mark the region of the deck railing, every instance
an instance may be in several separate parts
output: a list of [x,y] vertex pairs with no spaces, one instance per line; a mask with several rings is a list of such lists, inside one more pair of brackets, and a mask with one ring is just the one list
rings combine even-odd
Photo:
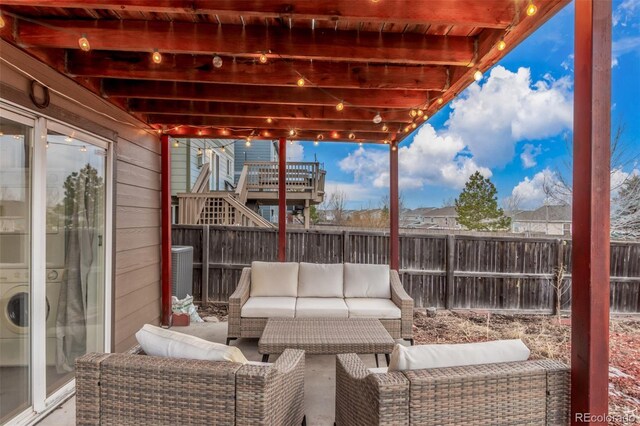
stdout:
[[[246,162],[244,166],[236,188],[236,194],[240,201],[245,201],[250,198],[250,192],[277,192],[278,188],[278,162]],[[324,195],[325,176],[326,172],[322,170],[319,163],[315,162],[286,162],[286,186],[287,192],[307,192],[311,193],[313,198]]]
[[230,192],[206,192],[202,193],[178,193],[179,209],[178,223],[182,225],[193,225],[197,224],[208,225],[233,225],[249,227],[254,227],[273,228],[272,224],[257,213],[242,203]]

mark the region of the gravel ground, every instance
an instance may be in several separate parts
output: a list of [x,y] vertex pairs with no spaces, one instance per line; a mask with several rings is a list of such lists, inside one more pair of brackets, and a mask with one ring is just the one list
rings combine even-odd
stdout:
[[[531,351],[531,359],[548,358],[561,360],[570,364],[570,320],[564,317],[559,321],[554,317],[538,315],[506,315],[475,311],[438,311],[435,317],[430,317],[419,311],[414,316],[414,335],[416,344],[437,343],[457,343],[476,342],[500,339],[522,339]],[[610,414],[618,418],[628,418],[635,416],[637,423],[613,422],[612,425],[640,424],[640,317],[613,317],[610,322],[610,379],[609,396]],[[227,321],[227,304],[210,304],[206,306],[200,306],[198,312],[202,318],[215,317],[220,321]]]

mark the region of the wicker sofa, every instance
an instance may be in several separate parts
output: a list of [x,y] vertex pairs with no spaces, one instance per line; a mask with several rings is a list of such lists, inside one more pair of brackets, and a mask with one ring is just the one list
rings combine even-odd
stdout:
[[380,373],[367,369],[357,354],[342,354],[337,356],[336,367],[336,426],[359,425],[485,425],[489,424],[512,425],[566,425],[569,419],[569,393],[570,375],[568,367],[561,362],[548,360],[526,361]]
[[[239,338],[260,338],[269,317],[343,317],[378,318],[393,338],[410,340],[413,344],[413,300],[404,290],[397,271],[391,270],[385,265],[344,264],[344,292],[341,281],[343,277],[329,274],[325,277],[322,272],[314,273],[314,268],[342,268],[343,264],[320,265],[299,263],[299,286],[295,293],[288,292],[286,297],[255,297],[252,268],[243,268],[240,280],[235,291],[229,299],[228,334],[227,342]],[[358,271],[364,271],[361,282],[376,281],[386,287],[387,296],[375,289],[353,290],[349,293],[349,281],[358,280]],[[305,282],[305,268],[317,280],[321,285],[308,286]],[[267,306],[260,310],[250,310],[253,301],[259,301]],[[283,300],[288,304],[288,310],[278,309],[276,305]],[[338,281],[332,293],[321,287],[333,285],[334,281]],[[252,262],[253,268],[267,262]],[[375,297],[364,297],[363,294],[373,294]],[[273,303],[274,309],[270,310],[269,303]],[[273,268],[277,268],[278,263],[272,263]],[[348,297],[354,295],[359,297]]]
[[271,365],[257,365],[145,356],[138,347],[126,354],[105,354],[91,353],[78,358],[76,362],[76,421],[78,425],[118,424],[191,425],[212,424],[223,425],[304,425],[304,375],[305,363],[303,351],[287,350]]

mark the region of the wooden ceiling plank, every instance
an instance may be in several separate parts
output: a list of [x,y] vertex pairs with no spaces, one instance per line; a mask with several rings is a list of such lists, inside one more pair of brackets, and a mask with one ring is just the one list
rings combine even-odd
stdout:
[[472,60],[474,51],[473,40],[467,37],[450,37],[409,34],[301,29],[285,29],[277,27],[222,25],[199,23],[152,21],[128,21],[42,20],[45,25],[21,20],[18,25],[17,42],[24,47],[44,47],[78,49],[78,37],[85,34],[93,50],[103,50],[150,52],[157,49],[164,53],[210,54],[214,53],[247,57],[256,57],[262,52],[271,51],[271,58],[308,59],[334,61],[410,64],[451,65],[465,66]]
[[106,78],[218,83],[257,85],[296,86],[297,79],[302,76],[306,79],[308,85],[329,88],[392,89],[421,90],[443,90],[447,82],[446,68],[439,66],[418,66],[355,64],[333,62],[307,61],[290,61],[274,60],[264,64],[252,62],[234,61],[230,58],[225,58],[221,68],[215,69],[212,64],[212,57],[208,55],[163,55],[162,64],[153,64],[148,53],[95,51],[89,55],[77,50],[68,50],[67,68],[69,75]]
[[359,107],[376,108],[411,108],[423,105],[430,99],[434,98],[441,92],[390,90],[332,89],[330,93],[311,87],[297,87],[293,88],[285,87],[251,86],[215,84],[166,82],[128,80],[113,80],[105,79],[103,83],[103,91],[105,96],[115,98],[130,98],[186,100],[251,103],[270,103],[290,105],[314,105],[335,106],[340,100],[344,101],[346,110],[351,105]]
[[[332,106],[294,105],[230,103],[196,101],[140,99],[128,99],[128,105],[129,111],[139,114],[160,114],[192,116],[231,117],[241,117],[267,119],[265,118],[282,119],[309,120],[326,119],[324,120],[362,121],[371,122],[374,114],[372,112],[356,108],[348,108],[339,112]],[[382,113],[383,122],[408,122],[410,117],[406,110],[395,110]]]
[[2,0],[5,5],[71,8],[102,9],[131,12],[188,13],[196,14],[235,15],[266,18],[291,17],[297,19],[340,20],[383,22],[429,23],[439,25],[457,24],[490,28],[507,28],[515,15],[514,1],[498,0],[430,0],[428,6],[414,0],[386,0],[377,3],[369,2],[365,5],[357,1],[324,0],[320,1],[292,0],[285,2],[281,0],[163,0],[151,2],[144,0],[93,1],[67,0]]

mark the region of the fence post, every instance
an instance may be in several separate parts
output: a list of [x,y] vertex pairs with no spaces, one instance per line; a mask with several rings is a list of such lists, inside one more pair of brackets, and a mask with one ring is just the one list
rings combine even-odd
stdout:
[[447,235],[447,242],[446,247],[447,251],[446,264],[446,301],[445,303],[446,309],[452,309],[454,305],[455,292],[454,291],[455,277],[454,272],[455,274],[455,235],[451,234],[452,235]]
[[553,302],[552,311],[554,315],[559,315],[561,307],[561,296],[563,280],[564,256],[564,244],[562,239],[556,239],[557,255],[555,269]]
[[350,235],[349,231],[344,230],[346,231],[343,231],[342,257],[342,263],[351,262],[351,261],[352,260],[347,258],[348,254],[350,251]]
[[203,225],[202,230],[201,261],[201,295],[202,303],[204,304],[208,303],[209,296],[208,293],[209,271],[209,249],[210,225]]

